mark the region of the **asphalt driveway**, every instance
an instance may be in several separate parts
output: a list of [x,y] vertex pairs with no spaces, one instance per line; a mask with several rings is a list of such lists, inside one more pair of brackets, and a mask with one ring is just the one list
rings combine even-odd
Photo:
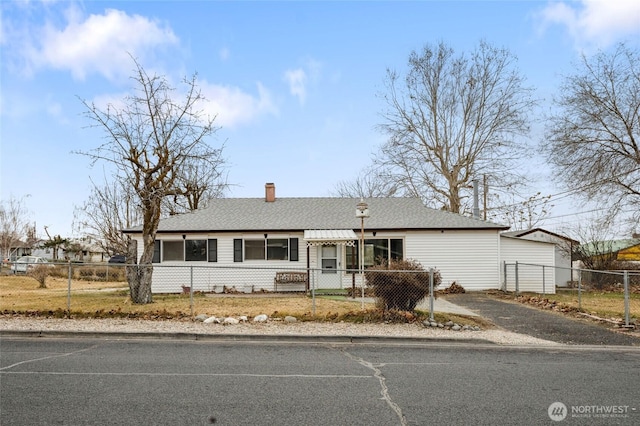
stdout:
[[617,331],[591,321],[572,318],[553,311],[545,311],[513,301],[503,300],[484,293],[469,293],[440,296],[450,302],[468,309],[491,321],[496,325],[506,330],[564,344],[583,345],[599,345],[640,346],[640,337],[637,331],[630,335],[629,332]]

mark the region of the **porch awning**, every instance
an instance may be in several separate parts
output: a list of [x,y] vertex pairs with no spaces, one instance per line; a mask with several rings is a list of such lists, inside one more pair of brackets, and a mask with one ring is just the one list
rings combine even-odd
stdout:
[[352,229],[345,230],[337,229],[328,229],[326,230],[304,230],[304,239],[307,243],[307,246],[320,245],[339,245],[354,246],[354,243],[358,238]]

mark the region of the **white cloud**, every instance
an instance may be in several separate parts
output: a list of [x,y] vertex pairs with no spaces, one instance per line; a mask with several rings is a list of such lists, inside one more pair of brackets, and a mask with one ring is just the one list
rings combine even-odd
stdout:
[[278,110],[273,101],[270,93],[262,84],[257,83],[258,96],[253,96],[236,87],[211,84],[200,80],[198,83],[203,95],[207,101],[203,107],[205,112],[211,116],[216,116],[215,124],[224,127],[232,128],[252,121],[262,115],[269,114],[277,115]]
[[605,47],[619,40],[627,37],[640,35],[640,1],[636,0],[583,0],[575,2],[552,2],[540,12],[539,16],[543,29],[551,25],[559,25],[565,27],[578,47],[590,46]]
[[48,22],[39,32],[37,39],[27,50],[27,62],[32,69],[49,68],[69,70],[76,79],[83,79],[90,73],[98,73],[110,79],[130,73],[132,66],[130,54],[135,57],[144,57],[146,53],[155,48],[178,44],[178,38],[169,27],[139,15],[132,15],[113,9],[106,10],[104,14],[84,16],[76,8],[69,8],[65,14],[67,21],[65,28],[59,28]]
[[307,98],[309,87],[315,85],[320,81],[322,72],[322,64],[318,61],[308,57],[304,62],[304,66],[294,69],[286,70],[283,77],[289,87],[289,91],[291,95],[298,98],[300,104],[304,104]]
[[[206,101],[198,107],[209,117],[216,117],[214,125],[226,128],[233,128],[253,121],[261,116],[268,114],[277,115],[278,110],[271,98],[271,94],[261,84],[257,83],[257,95],[253,96],[236,87],[212,84],[198,79],[197,84]],[[110,107],[120,111],[126,107],[126,99],[131,93],[120,93],[106,94],[94,97],[92,101],[97,108],[103,111]],[[173,94],[176,102],[181,103],[186,94],[178,90]]]
[[298,98],[301,104],[304,104],[306,97],[306,90],[307,76],[304,70],[299,68],[299,69],[285,71],[284,78],[287,82],[289,86],[290,93],[294,96]]

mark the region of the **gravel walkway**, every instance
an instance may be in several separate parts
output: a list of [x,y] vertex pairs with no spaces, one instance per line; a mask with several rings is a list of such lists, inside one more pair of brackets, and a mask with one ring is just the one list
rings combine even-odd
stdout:
[[488,342],[503,345],[558,345],[556,343],[525,335],[497,329],[474,331],[453,331],[427,327],[417,324],[368,324],[307,322],[289,323],[271,320],[266,323],[242,323],[233,325],[207,324],[191,321],[165,320],[89,319],[71,319],[37,318],[0,316],[0,336],[5,331],[14,332],[18,331],[35,332],[60,332],[147,333],[182,333],[214,335],[303,336],[396,337],[430,339],[439,340],[473,340],[483,344]]

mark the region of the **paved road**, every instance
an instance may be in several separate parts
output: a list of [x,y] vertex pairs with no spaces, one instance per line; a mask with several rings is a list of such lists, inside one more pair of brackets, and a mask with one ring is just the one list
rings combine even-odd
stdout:
[[637,333],[631,335],[616,331],[591,321],[574,319],[553,311],[545,311],[513,301],[507,301],[482,293],[463,293],[443,296],[446,300],[471,310],[490,320],[498,326],[510,331],[565,344],[588,345],[607,345],[640,346],[640,338]]
[[[565,404],[567,419],[561,424],[640,424],[640,391],[635,373],[640,365],[640,352],[637,348],[535,347],[507,347],[485,344],[444,344],[428,343],[407,345],[257,342],[199,342],[179,340],[125,340],[62,338],[3,338],[0,344],[0,425],[207,425],[368,425],[540,425],[553,424],[547,410],[556,402]],[[599,407],[610,412],[614,406],[618,417],[571,418],[571,412]]]

